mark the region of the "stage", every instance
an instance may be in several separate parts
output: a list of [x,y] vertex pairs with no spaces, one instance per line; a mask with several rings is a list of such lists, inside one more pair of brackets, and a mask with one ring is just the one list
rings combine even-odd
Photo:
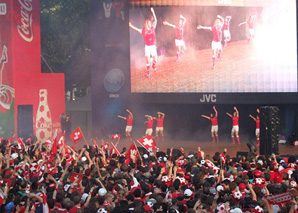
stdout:
[[[227,149],[227,154],[232,157],[236,157],[236,152],[249,152],[249,149],[247,145],[247,142],[243,141],[240,145],[238,144],[232,144],[232,141],[222,141],[218,143],[214,143],[205,141],[185,140],[186,141],[178,140],[166,140],[164,141],[158,141],[157,146],[160,151],[167,153],[167,149],[172,147],[175,149],[180,149],[180,146],[184,148],[186,156],[188,155],[190,151],[197,153],[198,147],[199,145],[202,151],[207,155],[214,156],[215,152],[220,152],[221,154],[226,147]],[[279,155],[287,155],[289,154],[293,155],[297,155],[298,151],[298,147],[294,147],[293,145],[279,144]],[[130,142],[128,143],[124,138],[119,141],[119,143],[117,146],[118,151],[121,152],[124,146],[128,149],[131,144]],[[82,141],[77,143],[75,147],[78,151],[85,143]],[[109,142],[116,144],[117,140],[110,140]],[[138,147],[142,146],[137,142],[135,142]],[[91,141],[87,144],[92,145],[94,144]],[[70,146],[73,146],[73,143],[69,143]],[[100,143],[98,140],[97,144],[100,145]],[[259,148],[257,152],[259,154]],[[109,149],[112,147],[110,145]]]

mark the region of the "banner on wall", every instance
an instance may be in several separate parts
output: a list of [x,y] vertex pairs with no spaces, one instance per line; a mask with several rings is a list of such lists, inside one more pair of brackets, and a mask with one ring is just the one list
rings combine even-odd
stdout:
[[0,137],[10,137],[14,131],[14,97],[15,97],[13,85],[12,55],[11,32],[11,15],[8,11],[10,10],[11,6],[10,1],[0,4],[0,24],[1,28],[0,35]]

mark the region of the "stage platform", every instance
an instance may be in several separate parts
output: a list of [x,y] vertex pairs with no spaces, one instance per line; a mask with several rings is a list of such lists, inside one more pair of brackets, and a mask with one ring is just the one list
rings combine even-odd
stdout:
[[[200,146],[201,150],[205,152],[205,157],[208,153],[211,157],[217,152],[222,153],[225,148],[227,148],[227,154],[232,157],[236,157],[236,152],[249,152],[249,149],[247,145],[247,142],[243,141],[240,145],[238,144],[232,144],[232,141],[222,141],[218,143],[214,143],[205,141],[185,140],[166,140],[164,141],[158,141],[157,146],[161,152],[162,151],[167,152],[167,149],[173,147],[174,149],[178,149],[181,147],[183,147],[187,156],[190,151],[192,151],[196,153],[198,149],[198,146]],[[279,155],[298,155],[298,147],[294,147],[293,145],[279,144]],[[121,139],[117,147],[120,153],[123,147],[125,147],[128,149],[131,144],[130,142],[128,143],[125,139]],[[81,148],[85,144],[83,140],[79,142],[75,147],[77,150]],[[139,148],[141,146],[137,141],[136,144]],[[93,144],[91,141],[87,143],[92,146]],[[66,143],[72,146],[73,146],[73,143]],[[115,144],[117,141],[114,140],[113,143]],[[97,141],[98,145],[101,143]],[[259,148],[257,152],[259,154]]]

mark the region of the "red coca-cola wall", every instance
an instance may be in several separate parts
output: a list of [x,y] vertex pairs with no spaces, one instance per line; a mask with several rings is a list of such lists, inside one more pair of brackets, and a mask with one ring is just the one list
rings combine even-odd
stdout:
[[[18,117],[18,112],[17,110],[19,105],[33,105],[33,124],[34,134],[38,132],[38,138],[44,141],[50,137],[56,128],[60,131],[60,114],[65,112],[64,79],[64,74],[41,74],[41,55],[40,32],[40,9],[39,0],[10,0],[0,4],[0,23],[1,29],[0,36],[0,59],[1,57],[1,52],[6,49],[8,61],[4,65],[1,85],[1,89],[6,85],[5,89],[10,92],[9,88],[14,92],[11,103],[14,110],[11,116],[9,116],[11,122],[14,123],[14,132],[17,133],[18,127],[17,119]],[[8,100],[0,97],[0,122],[5,112],[1,107],[1,101]],[[41,99],[47,99],[46,103],[40,100],[40,94],[42,91],[44,95]],[[3,106],[7,107],[6,102]]]
[[41,59],[40,52],[41,54],[40,31],[40,9],[39,0],[11,0],[12,6],[12,23],[11,27],[12,37],[13,42],[12,42],[14,62],[14,75],[31,74],[41,74]]

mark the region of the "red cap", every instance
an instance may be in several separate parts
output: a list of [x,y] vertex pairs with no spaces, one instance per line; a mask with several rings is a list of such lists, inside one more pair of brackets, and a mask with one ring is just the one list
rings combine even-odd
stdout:
[[246,188],[246,185],[244,183],[240,183],[239,185],[239,189],[242,190]]

